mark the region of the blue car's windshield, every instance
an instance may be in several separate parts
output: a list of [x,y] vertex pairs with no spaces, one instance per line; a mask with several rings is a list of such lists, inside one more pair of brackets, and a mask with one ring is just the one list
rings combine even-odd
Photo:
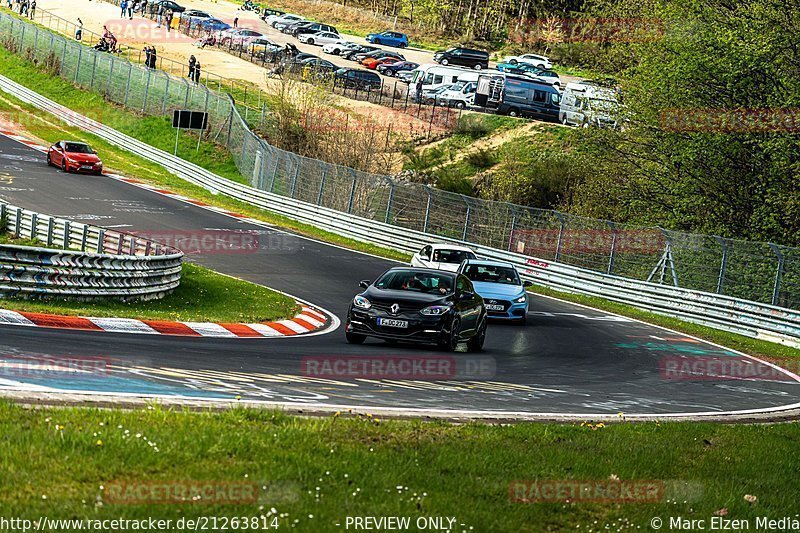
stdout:
[[497,283],[513,285],[520,285],[521,283],[515,269],[509,267],[497,265],[467,265],[464,273],[472,282],[482,282]]

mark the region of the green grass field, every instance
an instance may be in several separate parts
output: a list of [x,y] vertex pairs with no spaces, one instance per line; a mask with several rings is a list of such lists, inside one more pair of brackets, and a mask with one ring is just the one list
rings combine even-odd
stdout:
[[[32,410],[0,402],[1,455],[4,474],[0,480],[0,508],[4,516],[67,518],[154,518],[174,520],[201,516],[276,517],[282,528],[304,531],[343,531],[348,516],[435,516],[456,518],[454,531],[589,531],[650,530],[651,518],[677,516],[708,520],[721,509],[727,509],[727,517],[753,520],[758,516],[792,516],[799,512],[796,450],[800,442],[798,424],[732,425],[677,423],[616,424],[605,426],[589,424],[456,425],[452,424],[378,420],[366,414],[307,419],[271,411],[236,409],[217,414],[178,412],[155,406],[134,411],[44,408]],[[530,503],[513,502],[508,490],[516,480],[608,482],[617,478],[625,482],[648,481],[662,488],[653,503],[589,502],[585,501]],[[195,482],[253,488],[239,504],[188,498],[188,502],[147,503],[151,493],[135,492],[135,487],[184,487]],[[753,504],[744,499],[746,495],[757,497]]]

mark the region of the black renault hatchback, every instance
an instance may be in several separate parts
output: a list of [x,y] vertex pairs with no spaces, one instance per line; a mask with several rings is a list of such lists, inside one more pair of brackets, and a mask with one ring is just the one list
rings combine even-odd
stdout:
[[467,340],[469,351],[480,351],[484,343],[487,326],[487,315],[483,300],[475,291],[469,279],[456,273],[439,270],[408,267],[395,267],[387,271],[374,282],[364,281],[360,283],[364,291],[356,295],[350,305],[345,328],[347,341],[356,344],[363,343],[368,336],[387,340],[437,344],[443,350],[454,351],[460,342]]

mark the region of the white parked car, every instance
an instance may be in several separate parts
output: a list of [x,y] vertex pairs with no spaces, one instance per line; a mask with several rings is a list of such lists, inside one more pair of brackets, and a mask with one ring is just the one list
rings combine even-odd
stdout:
[[548,70],[552,68],[552,64],[549,58],[543,55],[531,54],[524,54],[517,56],[509,56],[505,58],[504,62],[514,65],[520,63],[530,64],[539,68]]
[[354,42],[346,41],[340,41],[338,42],[324,45],[322,49],[323,52],[334,55],[340,55],[341,52],[349,50],[360,50],[362,46]]
[[249,46],[250,43],[256,40],[266,38],[263,34],[257,31],[245,28],[239,28],[237,29],[229,29],[221,32],[219,39],[222,46],[245,47]]
[[299,37],[300,42],[312,45],[319,45],[319,46],[331,44],[342,44],[346,42],[342,39],[340,35],[332,32],[326,32],[322,32],[301,34]]
[[438,269],[456,272],[464,259],[477,259],[476,255],[470,248],[455,245],[445,244],[433,244],[424,247],[412,256],[411,266]]

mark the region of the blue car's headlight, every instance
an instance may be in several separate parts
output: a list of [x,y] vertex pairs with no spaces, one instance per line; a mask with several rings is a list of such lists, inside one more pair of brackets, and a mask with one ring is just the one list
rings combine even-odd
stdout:
[[427,316],[438,316],[443,315],[449,311],[451,307],[447,306],[433,305],[435,306],[430,306],[425,308],[420,311],[421,314]]
[[354,306],[361,309],[371,309],[371,302],[365,297],[360,295],[356,295],[353,301]]
[[516,303],[522,303],[526,302],[527,298],[527,293],[524,293],[519,297],[513,300]]

